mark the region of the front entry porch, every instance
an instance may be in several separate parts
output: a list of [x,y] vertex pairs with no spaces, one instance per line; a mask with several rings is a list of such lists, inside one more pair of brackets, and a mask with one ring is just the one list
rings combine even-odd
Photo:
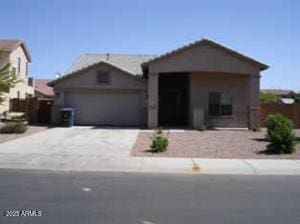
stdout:
[[189,73],[171,73],[169,74],[163,74],[159,76],[159,85],[158,120],[158,126],[188,126],[189,120],[189,77]]
[[[260,72],[268,67],[268,66],[254,60],[213,42],[208,40],[202,40],[170,52],[147,62],[142,65],[145,76],[148,78],[148,128],[154,128],[166,124],[176,125],[180,124],[187,125],[194,128],[204,123],[209,126],[218,127],[247,127],[253,129],[259,127],[259,104]],[[187,82],[183,77],[188,77]]]
[[148,125],[149,128],[163,127],[184,127],[195,128],[202,124],[211,127],[243,128],[247,127],[251,129],[257,127],[258,124],[255,118],[259,116],[259,111],[249,105],[253,83],[257,84],[259,81],[259,77],[255,77],[251,75],[244,74],[215,72],[202,72],[171,72],[167,73],[151,74],[149,78]]

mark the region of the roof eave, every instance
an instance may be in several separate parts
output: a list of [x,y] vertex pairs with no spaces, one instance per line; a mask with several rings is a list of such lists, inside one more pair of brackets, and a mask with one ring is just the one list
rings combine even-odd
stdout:
[[263,63],[259,62],[255,60],[236,51],[230,49],[211,40],[203,38],[201,40],[185,45],[184,46],[168,52],[148,61],[141,64],[141,66],[145,68],[149,66],[149,65],[161,60],[162,60],[175,54],[179,53],[183,51],[202,44],[207,44],[212,46],[217,47],[234,55],[237,57],[238,57],[243,60],[253,64],[259,67],[261,72],[262,71],[265,70],[269,68],[269,66]]
[[[58,83],[67,78],[73,75],[81,72],[91,68],[95,66],[97,66],[103,64],[110,66],[123,72],[129,75],[135,76],[134,75],[136,74],[133,74],[123,69],[118,67],[111,63],[105,61],[101,61],[90,65],[83,68],[70,73],[62,76],[58,78],[47,83],[48,86],[53,87]],[[138,77],[137,74],[136,76]]]
[[22,47],[27,58],[29,62],[32,62],[32,59],[28,49],[24,41],[21,41],[21,44],[20,44]]

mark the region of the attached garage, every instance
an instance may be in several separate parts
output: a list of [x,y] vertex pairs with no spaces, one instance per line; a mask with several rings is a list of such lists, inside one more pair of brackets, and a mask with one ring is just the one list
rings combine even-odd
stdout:
[[80,125],[111,125],[134,126],[140,126],[146,124],[146,109],[143,105],[143,94],[139,92],[129,92],[109,91],[87,92],[81,91],[83,92],[70,92],[66,93],[65,98],[66,105],[75,109],[75,124]]
[[147,126],[147,80],[142,77],[141,62],[149,58],[143,56],[109,55],[109,61],[107,55],[82,55],[73,66],[69,73],[53,81],[51,84],[54,88],[55,98],[52,110],[52,123],[57,124],[62,123],[62,116],[60,112],[62,108],[71,108],[75,109],[75,125],[92,125],[115,126]]

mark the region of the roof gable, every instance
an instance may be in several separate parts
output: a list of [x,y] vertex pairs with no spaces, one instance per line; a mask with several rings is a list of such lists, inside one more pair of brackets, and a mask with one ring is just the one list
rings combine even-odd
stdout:
[[37,92],[45,96],[54,96],[54,93],[53,88],[52,88],[46,84],[51,80],[43,79],[36,79],[35,78],[34,83],[35,81],[34,90]]
[[141,75],[143,74],[141,66],[142,63],[151,59],[155,57],[157,55],[139,55],[117,54],[83,54],[77,59],[67,71],[66,74],[72,73],[76,71],[81,70],[94,64],[96,64],[100,62],[104,62],[114,66],[133,75]]
[[28,61],[31,62],[31,56],[27,47],[26,46],[25,42],[23,40],[5,39],[0,39],[0,50],[6,51],[7,52],[11,52],[18,48],[20,46],[21,46],[26,56]]
[[148,67],[148,66],[164,59],[168,58],[186,51],[191,49],[195,47],[207,45],[216,48],[225,52],[244,61],[256,66],[258,66],[260,70],[264,70],[270,67],[266,65],[253,59],[238,52],[230,49],[215,42],[207,39],[202,39],[202,40],[192,43],[176,49],[172,51],[168,52],[150,60],[142,64],[143,67]]
[[73,75],[101,64],[105,64],[117,69],[127,74],[134,76],[141,77],[143,73],[141,65],[142,63],[151,59],[157,55],[139,55],[117,54],[83,54],[74,62],[64,75],[53,81],[49,83],[50,87],[54,85],[61,80],[65,78]]
[[[146,84],[145,80],[138,76],[134,76],[122,70],[107,63],[103,62],[99,62],[90,66],[89,67],[61,77],[47,84],[54,87],[58,88],[62,88],[85,89],[94,90],[97,89],[136,89],[145,88]],[[97,82],[98,71],[104,71],[109,73],[109,85],[102,85]]]
[[72,71],[71,73],[68,73],[54,80],[47,83],[47,85],[51,86],[52,87],[56,85],[58,83],[70,77],[72,77],[76,75],[77,74],[79,74],[90,69],[92,69],[101,65],[104,65],[109,67],[112,69],[118,70],[124,74],[128,75],[133,78],[137,79],[141,79],[143,77],[136,75],[134,75],[125,70],[114,65],[106,61],[102,61],[95,63],[77,70]]

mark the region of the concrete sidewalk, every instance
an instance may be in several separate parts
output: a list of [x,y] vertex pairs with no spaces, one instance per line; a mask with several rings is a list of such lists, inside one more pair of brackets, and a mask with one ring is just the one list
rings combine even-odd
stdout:
[[28,156],[25,160],[23,155],[19,155],[22,159],[18,158],[18,154],[7,154],[0,154],[0,168],[21,169],[52,170],[77,171],[93,171],[124,172],[151,173],[174,173],[197,174],[216,174],[251,175],[300,175],[300,160],[274,160],[234,159],[218,159],[172,158],[135,157],[121,156],[69,156],[61,159],[62,155],[52,155],[51,158],[37,155],[33,157]]

